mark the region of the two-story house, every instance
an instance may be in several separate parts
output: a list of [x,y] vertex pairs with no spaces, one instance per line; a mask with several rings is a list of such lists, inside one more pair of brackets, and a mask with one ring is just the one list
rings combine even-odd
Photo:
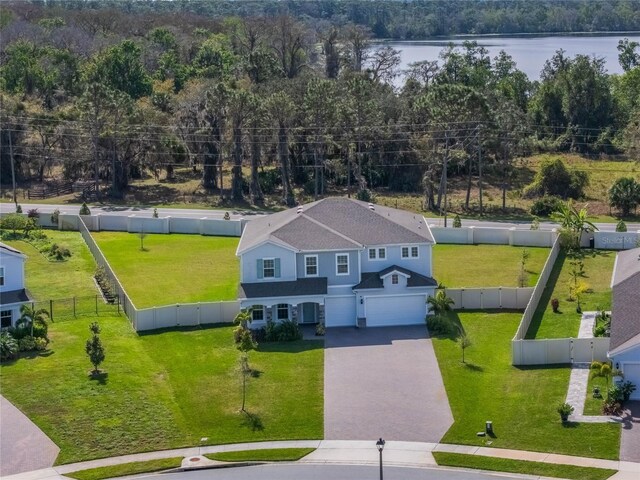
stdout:
[[240,261],[241,274],[239,296],[242,308],[252,308],[254,325],[259,325],[268,320],[279,321],[291,318],[299,323],[324,322],[327,327],[342,326],[378,326],[420,324],[425,322],[427,296],[434,294],[437,283],[432,277],[432,247],[435,241],[425,218],[421,215],[346,198],[332,197],[249,221],[244,229],[237,251]]
[[5,244],[0,242],[0,328],[5,328],[16,325],[15,323],[20,317],[20,307],[24,304],[32,300],[28,292],[25,288],[24,271],[24,264],[27,257],[20,251]]

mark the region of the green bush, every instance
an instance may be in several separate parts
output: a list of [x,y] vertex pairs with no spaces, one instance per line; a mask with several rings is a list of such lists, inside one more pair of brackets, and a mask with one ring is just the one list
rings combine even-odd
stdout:
[[49,342],[46,338],[35,338],[35,350],[38,351],[45,351]]
[[540,168],[535,177],[533,183],[526,187],[523,195],[528,198],[544,195],[558,196],[562,198],[572,198],[576,199],[584,197],[584,189],[590,184],[587,172],[576,170],[568,170],[563,161],[559,158],[543,160]]
[[259,183],[262,190],[264,194],[272,194],[276,193],[277,188],[281,185],[281,175],[279,169],[269,169],[271,170],[260,171],[258,175],[259,179]]
[[71,256],[71,253],[69,249],[63,246],[53,243],[49,249],[49,256],[56,260],[61,261]]
[[58,225],[59,221],[60,209],[55,209],[51,215],[50,219],[52,224]]
[[[37,338],[41,338],[48,339],[48,325],[45,323],[34,323],[33,328],[33,337]],[[29,329],[25,329],[23,330],[27,330]]]
[[429,331],[432,335],[450,335],[453,331],[453,327],[450,321],[446,317],[438,315],[432,315],[427,317],[427,327]]
[[543,196],[543,197],[534,201],[530,209],[530,213],[537,217],[542,216],[547,217],[558,210],[562,202],[559,198],[552,196]]
[[360,189],[356,194],[356,198],[361,201],[366,202],[373,202],[374,200],[371,191],[365,188],[366,189]]
[[616,232],[627,232],[627,227],[626,223],[622,220],[620,220],[616,225]]
[[453,228],[461,228],[462,226],[461,220],[459,215],[456,214],[453,221]]
[[28,221],[24,216],[16,213],[17,214],[10,214],[5,216],[0,219],[0,229],[9,231],[10,230],[13,234],[17,234],[18,231],[22,231],[26,228]]
[[620,390],[622,394],[622,400],[625,402],[629,400],[632,393],[636,390],[636,386],[631,382],[630,381],[626,381],[620,386]]
[[292,320],[285,320],[277,324],[276,322],[269,321],[264,329],[264,337],[266,342],[274,342],[276,341],[281,342],[294,341],[302,339],[302,334],[297,323]]
[[32,351],[36,349],[36,338],[30,335],[28,335],[21,338],[18,342],[20,352],[25,351]]
[[86,202],[83,202],[79,212],[80,215],[91,215],[90,209],[89,208],[86,204]]
[[0,335],[0,360],[7,360],[16,358],[18,354],[19,350],[19,345],[17,340],[7,331],[3,331]]

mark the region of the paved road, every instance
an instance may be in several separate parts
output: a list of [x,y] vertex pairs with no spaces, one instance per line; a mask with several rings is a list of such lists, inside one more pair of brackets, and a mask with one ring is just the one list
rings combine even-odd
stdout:
[[[271,464],[257,466],[204,470],[145,476],[145,480],[296,480],[300,479],[309,480],[365,480],[378,479],[379,467],[371,466],[341,465],[305,465],[287,464],[277,465]],[[385,480],[494,480],[498,479],[507,480],[521,480],[525,478],[534,478],[520,475],[512,476],[508,474],[494,474],[487,472],[461,471],[452,470],[398,467],[385,467],[383,472]]]
[[631,401],[626,404],[623,420],[622,428],[620,452],[620,461],[640,462],[640,401]]
[[0,395],[0,477],[51,467],[58,455],[59,449],[47,435],[43,432],[19,410],[4,397]]
[[361,329],[347,328],[328,328],[325,339],[325,440],[364,440],[382,437],[388,440],[438,442],[453,422],[452,415],[431,341],[424,326],[409,327],[392,327]]
[[[220,218],[224,216],[225,210],[203,209],[189,209],[157,208],[159,216]],[[107,213],[113,215],[129,215],[152,216],[154,207],[130,207],[118,205],[91,206],[92,213]],[[523,221],[470,220],[463,219],[463,226],[489,227],[512,228],[529,228],[531,222]],[[57,209],[66,213],[78,213],[81,206],[74,204],[53,205],[49,204],[23,204],[23,210],[36,208],[43,213],[49,213]],[[255,211],[231,210],[229,212],[232,218],[243,218],[250,219],[261,213]],[[0,203],[0,213],[10,213],[16,211],[13,203]],[[615,231],[615,223],[596,223],[600,231]],[[444,226],[444,220],[440,218],[427,218],[429,225]],[[549,229],[556,228],[557,224],[550,222],[541,222],[540,229]],[[627,223],[628,232],[640,230],[640,223]],[[449,226],[451,226],[452,219],[450,219]]]

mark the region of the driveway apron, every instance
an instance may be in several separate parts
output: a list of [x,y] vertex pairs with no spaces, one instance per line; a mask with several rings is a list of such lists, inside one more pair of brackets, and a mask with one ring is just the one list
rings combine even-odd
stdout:
[[367,440],[376,439],[430,442],[438,442],[453,422],[453,418],[432,344],[423,326],[357,329],[351,328],[339,328],[327,329],[325,340],[325,440]]
[[41,430],[19,410],[1,395],[0,398],[0,476],[4,476],[41,469],[53,466],[58,454],[59,449],[47,435]]
[[631,401],[625,403],[625,410],[622,419],[622,427],[620,453],[620,461],[640,462],[640,401]]

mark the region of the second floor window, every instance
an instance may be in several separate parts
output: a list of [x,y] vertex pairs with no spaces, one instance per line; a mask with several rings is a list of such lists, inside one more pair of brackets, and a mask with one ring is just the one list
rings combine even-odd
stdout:
[[0,267],[0,286],[3,286],[5,283],[4,267]]
[[280,278],[281,275],[280,270],[280,258],[265,258],[263,259],[257,259],[257,275],[259,279],[266,278]]
[[383,248],[370,248],[368,251],[368,256],[370,260],[382,260],[386,259],[386,248],[382,247]]
[[318,257],[316,256],[305,256],[305,275],[308,276],[317,276],[318,274]]
[[401,247],[401,257],[404,258],[418,258],[419,254],[419,251],[417,246],[407,247],[409,246],[405,247]]
[[349,259],[348,254],[336,254],[336,275],[349,275]]

